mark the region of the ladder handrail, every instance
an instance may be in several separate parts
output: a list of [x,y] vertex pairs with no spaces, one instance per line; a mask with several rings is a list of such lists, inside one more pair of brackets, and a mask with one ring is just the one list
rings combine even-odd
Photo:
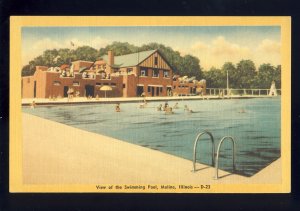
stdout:
[[236,168],[235,163],[235,158],[236,144],[234,138],[230,136],[224,136],[221,140],[218,146],[216,158],[215,163],[216,161],[215,166],[215,175],[214,179],[218,179],[219,178],[218,176],[219,158],[219,154],[222,143],[226,140],[231,140],[233,149],[232,150],[233,166],[233,170],[234,172]]
[[209,135],[211,139],[210,138],[212,145],[212,166],[216,165],[215,164],[215,150],[214,139],[212,133],[209,133],[211,132],[205,130],[204,132],[198,134],[196,138],[194,143],[193,156],[193,172],[197,171],[196,170],[196,152],[197,144],[200,139],[201,136],[205,134],[208,134]]

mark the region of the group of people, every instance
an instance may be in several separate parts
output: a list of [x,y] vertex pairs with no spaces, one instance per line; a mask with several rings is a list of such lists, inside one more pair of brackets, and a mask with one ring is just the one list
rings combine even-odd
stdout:
[[[157,111],[165,111],[167,115],[168,114],[173,114],[173,112],[174,114],[173,109],[179,109],[179,107],[177,101],[173,107],[169,106],[168,102],[165,102],[164,107],[161,103],[157,108]],[[190,110],[186,104],[184,107],[184,111],[192,113],[193,111],[191,109]]]
[[173,108],[169,106],[168,102],[165,102],[164,107],[161,103],[157,108],[157,111],[165,111],[166,114],[172,114],[173,112]]

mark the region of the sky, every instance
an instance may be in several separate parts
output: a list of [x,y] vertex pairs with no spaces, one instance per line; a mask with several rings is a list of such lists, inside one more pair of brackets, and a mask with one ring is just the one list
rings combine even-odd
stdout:
[[[235,64],[244,59],[251,59],[258,68],[260,64],[269,63],[275,66],[281,64],[281,41],[280,26],[137,26],[127,27],[22,27],[22,64],[25,65],[31,60],[40,55],[47,49],[72,48],[76,48],[80,46],[87,45],[97,49],[98,50],[115,41],[124,42],[139,46],[153,42],[160,43],[170,47],[179,52],[183,56],[189,54],[198,57],[200,61],[200,65],[204,70],[208,70],[212,67],[221,68],[224,63],[229,61]],[[75,46],[71,46],[71,42],[75,44]]]

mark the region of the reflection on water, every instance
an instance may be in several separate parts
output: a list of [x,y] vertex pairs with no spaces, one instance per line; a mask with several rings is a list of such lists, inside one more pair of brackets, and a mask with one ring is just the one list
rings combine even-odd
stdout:
[[[193,145],[196,135],[203,130],[208,130],[212,132],[216,141],[216,147],[222,137],[228,135],[235,137],[237,142],[236,161],[238,173],[247,176],[251,176],[269,164],[276,159],[280,157],[280,97],[275,98],[261,99],[221,100],[204,100],[178,101],[180,108],[174,110],[175,115],[166,115],[161,111],[155,111],[160,102],[154,102],[148,103],[148,107],[142,109],[138,108],[139,103],[121,103],[121,112],[114,112],[114,105],[106,104],[98,104],[63,106],[51,106],[39,107],[32,109],[23,107],[23,111],[38,116],[92,132],[102,134],[142,146],[157,150],[192,160]],[[198,145],[198,161],[205,164],[211,165],[210,143],[208,137],[203,137]],[[220,159],[220,168],[231,172],[232,159],[231,142],[224,142],[221,150]],[[183,110],[185,104],[195,113],[188,113]],[[169,102],[169,106],[173,106],[176,102]],[[239,113],[242,109],[245,113]]]

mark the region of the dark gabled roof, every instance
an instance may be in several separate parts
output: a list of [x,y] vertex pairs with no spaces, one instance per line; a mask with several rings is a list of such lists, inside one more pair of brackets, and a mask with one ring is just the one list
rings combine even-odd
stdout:
[[[144,51],[130,54],[119,56],[114,56],[114,63],[113,67],[126,67],[135,66],[137,65],[146,59],[155,52],[158,50],[150,50],[148,51]],[[107,55],[102,56],[103,60],[107,61],[108,57]]]

